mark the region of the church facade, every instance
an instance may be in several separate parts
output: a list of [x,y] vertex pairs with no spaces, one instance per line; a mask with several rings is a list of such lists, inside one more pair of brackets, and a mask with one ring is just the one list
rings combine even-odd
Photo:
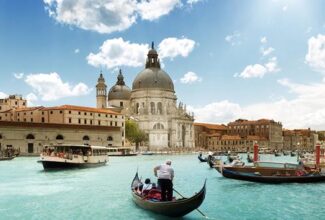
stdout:
[[177,103],[173,82],[169,75],[162,69],[161,69],[157,51],[152,47],[148,53],[144,70],[137,74],[132,84],[132,91],[125,83],[121,70],[118,76],[117,83],[109,91],[107,97],[107,103],[103,103],[102,92],[98,90],[99,87],[102,91],[107,89],[102,75],[99,76],[97,87],[97,106],[106,106],[109,108],[119,108],[127,117],[135,120],[139,126],[148,136],[148,145],[150,149],[174,148],[187,147],[194,147],[194,116],[186,112],[186,106],[181,103]]

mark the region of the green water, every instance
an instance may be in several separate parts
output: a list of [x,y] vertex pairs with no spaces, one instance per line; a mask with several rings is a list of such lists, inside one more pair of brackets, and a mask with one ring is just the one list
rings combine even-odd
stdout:
[[[205,178],[207,178],[207,194],[200,210],[212,219],[296,219],[316,220],[325,219],[325,183],[309,184],[288,184],[274,185],[254,183],[228,179],[221,177],[219,173],[212,169],[205,163],[199,163],[196,155],[177,155],[173,156],[149,156],[123,157],[111,157],[107,166],[97,168],[70,170],[55,172],[44,172],[41,164],[36,163],[38,158],[16,158],[11,161],[0,161],[0,219],[132,219],[166,219],[160,216],[138,208],[132,201],[130,191],[130,184],[138,167],[139,173],[143,178],[149,177],[154,181],[153,167],[168,159],[172,159],[175,172],[174,188],[186,196],[190,196],[195,192],[199,191],[203,184]],[[263,160],[296,161],[289,156],[277,158],[270,155],[260,158]],[[203,219],[197,211],[188,214],[184,219]]]

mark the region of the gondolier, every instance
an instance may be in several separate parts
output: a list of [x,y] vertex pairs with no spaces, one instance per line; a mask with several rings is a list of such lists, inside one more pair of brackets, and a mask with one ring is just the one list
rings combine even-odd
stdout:
[[160,165],[155,167],[154,169],[154,173],[157,178],[158,176],[158,184],[161,189],[161,200],[164,201],[172,201],[173,193],[173,183],[172,183],[174,176],[174,171],[172,167],[171,166],[171,160],[166,160],[165,164]]

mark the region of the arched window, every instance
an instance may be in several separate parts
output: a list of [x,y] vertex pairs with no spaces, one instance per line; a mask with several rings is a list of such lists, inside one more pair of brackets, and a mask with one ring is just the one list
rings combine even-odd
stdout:
[[113,137],[112,136],[108,136],[107,141],[113,141]]
[[156,123],[153,127],[154,130],[157,130],[164,129],[164,128],[163,124],[159,123]]
[[32,134],[28,134],[26,137],[26,139],[35,139],[34,135]]
[[89,136],[85,135],[83,138],[84,141],[89,141],[90,140]]
[[162,103],[160,102],[158,102],[157,107],[158,114],[162,114]]
[[155,104],[156,103],[152,102],[150,104],[150,110],[151,114],[155,114]]
[[139,103],[136,103],[136,107],[135,112],[137,114],[139,114]]
[[65,138],[60,134],[56,136],[56,140],[63,140]]

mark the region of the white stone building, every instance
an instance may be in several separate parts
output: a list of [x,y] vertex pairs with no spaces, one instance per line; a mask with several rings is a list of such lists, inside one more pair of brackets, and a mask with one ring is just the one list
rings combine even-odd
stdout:
[[118,77],[118,82],[110,90],[108,94],[108,107],[119,108],[123,109],[128,117],[135,119],[139,126],[148,136],[148,145],[150,149],[188,147],[194,147],[194,117],[186,112],[186,106],[181,103],[177,104],[177,98],[175,94],[174,85],[172,80],[166,72],[160,68],[160,64],[157,51],[152,46],[147,55],[147,59],[145,67],[136,77],[133,82],[131,91],[124,83],[121,71]]

